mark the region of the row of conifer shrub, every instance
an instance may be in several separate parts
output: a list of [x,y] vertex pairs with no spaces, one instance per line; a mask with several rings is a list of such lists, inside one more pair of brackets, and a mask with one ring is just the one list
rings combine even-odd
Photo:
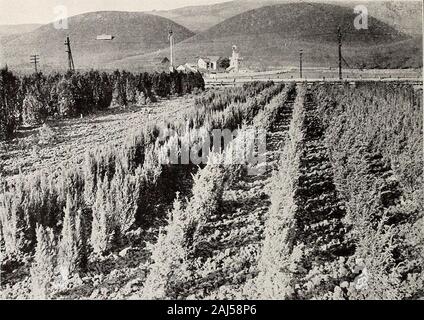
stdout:
[[319,104],[320,115],[325,125],[326,132],[325,137],[335,169],[335,180],[346,200],[348,222],[352,225],[352,235],[356,244],[355,258],[361,261],[367,272],[367,288],[351,294],[350,299],[415,299],[422,296],[424,288],[424,276],[423,259],[424,255],[423,162],[423,114],[422,93],[413,89],[412,85],[375,83],[358,84],[355,88],[348,85],[340,86],[315,86],[313,90]]
[[[311,124],[305,106],[305,96],[310,93],[305,86],[298,86],[296,99],[294,104],[293,115],[278,165],[278,170],[274,173],[271,190],[271,205],[265,225],[265,237],[259,262],[259,273],[253,288],[253,298],[278,300],[295,299],[344,299],[344,294],[342,288],[344,282],[351,274],[348,263],[345,257],[338,257],[325,250],[322,242],[335,244],[335,236],[330,228],[316,231],[311,229],[306,232],[318,239],[325,239],[319,244],[306,242],[304,236],[304,225],[305,214],[310,214],[316,218],[320,216],[320,211],[308,212],[300,209],[318,199],[312,196],[305,202],[300,196],[301,181],[317,174],[319,170],[332,170],[316,168],[314,172],[304,172],[303,163],[308,141],[306,126],[312,126],[309,130],[315,130],[321,124],[315,123]],[[259,118],[262,124],[264,119],[271,118],[277,108],[265,110],[264,115]],[[322,217],[316,225],[326,226],[335,223]],[[331,206],[331,200],[327,200],[326,206]],[[319,250],[324,250],[324,254],[318,255]],[[343,218],[336,217],[340,223]],[[343,228],[337,232],[344,232]]]
[[[271,87],[273,84],[272,80],[267,82],[254,82],[245,84],[240,87],[229,88],[221,91],[215,90],[210,91],[206,94],[199,96],[195,98],[195,105],[200,108],[206,108],[211,109],[217,111],[221,111],[227,106],[229,102],[238,103],[236,102],[244,103],[249,98],[253,97],[258,94],[265,89]],[[230,101],[228,100],[228,96],[232,97]]]
[[18,126],[23,124],[36,125],[43,123],[49,117],[72,117],[105,109],[111,106],[125,106],[133,104],[143,105],[155,100],[159,97],[167,97],[171,95],[183,95],[198,90],[204,90],[204,81],[200,73],[148,73],[134,74],[124,71],[117,71],[109,73],[95,71],[60,74],[56,73],[47,75],[40,73],[19,77],[6,69],[1,69],[0,74],[0,141],[8,138]]
[[[295,196],[300,164],[300,144],[303,138],[302,126],[304,119],[303,100],[304,88],[298,88],[298,93],[294,106],[293,113],[288,134],[282,151],[278,169],[274,174],[272,180],[271,205],[265,225],[265,238],[259,263],[259,274],[256,283],[256,298],[265,299],[289,299],[293,297],[295,282],[293,275],[296,271],[298,261],[294,230],[296,223],[295,219],[296,209]],[[274,105],[273,108],[266,108],[256,121],[264,123],[263,119],[269,119],[279,105]]]
[[[346,216],[343,222],[351,230],[346,236],[354,245],[355,250],[351,255],[340,260],[332,266],[328,263],[313,268],[306,279],[299,277],[310,268],[310,259],[304,259],[302,243],[296,239],[296,195],[303,135],[302,126],[305,111],[301,101],[296,102],[288,136],[282,153],[279,171],[275,173],[271,196],[272,204],[266,224],[265,239],[259,264],[260,272],[256,282],[257,294],[253,297],[263,299],[300,299],[304,298],[357,299],[414,299],[422,295],[424,287],[424,271],[422,267],[424,248],[422,193],[423,164],[422,149],[422,101],[411,86],[403,85],[370,83],[353,87],[347,84],[339,86],[321,84],[312,87],[313,96],[318,105],[318,115],[322,121],[325,141],[333,167],[335,184],[346,205]],[[305,282],[310,295],[305,297],[298,293]],[[369,159],[381,161],[381,172],[375,172],[375,164]],[[332,291],[322,289],[331,284],[336,285]]]
[[[152,124],[144,128],[136,129],[123,145],[93,150],[87,153],[82,167],[73,167],[37,172],[27,176],[21,175],[13,179],[5,179],[1,182],[0,203],[0,250],[9,258],[18,259],[29,256],[33,258],[34,276],[34,292],[39,292],[38,296],[43,296],[48,290],[50,277],[37,278],[36,274],[51,274],[59,272],[64,280],[71,277],[73,273],[83,272],[87,267],[88,257],[92,254],[104,254],[127,244],[133,240],[129,238],[130,231],[140,226],[140,220],[151,225],[149,214],[145,209],[153,207],[152,194],[162,180],[167,179],[167,166],[163,160],[169,158],[169,150],[176,149],[181,155],[181,146],[188,143],[193,144],[211,136],[206,126],[198,127],[189,127],[190,117],[196,117],[190,108],[186,114],[184,123],[175,123],[171,122]],[[270,99],[281,87],[277,90],[266,89],[262,99],[252,98],[239,108],[251,107]],[[43,264],[49,259],[44,254],[53,250],[55,259],[53,271]],[[160,138],[160,134],[170,128],[175,129],[179,136]],[[228,105],[233,99],[230,93],[228,97]],[[221,113],[227,113],[225,108]]]
[[[207,221],[222,210],[222,199],[225,188],[232,183],[234,177],[240,172],[246,172],[247,169],[255,164],[244,162],[241,153],[250,152],[245,149],[252,145],[254,138],[250,133],[247,123],[251,123],[255,115],[271,104],[276,108],[283,103],[287,96],[287,90],[291,90],[294,86],[276,85],[260,85],[256,87],[251,87],[248,91],[253,92],[260,87],[259,91],[243,102],[236,100],[240,91],[230,90],[236,94],[229,104],[220,111],[221,108],[204,109],[207,116],[204,121],[204,126],[211,128],[228,125],[232,128],[239,129],[236,137],[219,153],[210,153],[206,159],[207,165],[195,175],[191,197],[185,202],[178,196],[174,203],[173,209],[169,211],[167,225],[161,229],[157,243],[152,248],[152,265],[140,296],[145,299],[182,299],[188,295],[192,289],[193,283],[197,280],[200,274],[196,274],[199,264],[203,263],[202,248],[205,244],[201,240],[201,235]],[[214,95],[218,104],[225,105],[221,100],[225,92]],[[231,127],[234,122],[237,126]],[[211,131],[205,131],[206,135]]]

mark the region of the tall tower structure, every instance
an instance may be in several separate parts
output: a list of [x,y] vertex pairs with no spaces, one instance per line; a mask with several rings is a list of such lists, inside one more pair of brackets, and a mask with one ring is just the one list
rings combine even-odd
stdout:
[[173,71],[174,69],[174,35],[172,29],[170,29],[168,37],[170,42],[170,71]]
[[232,49],[232,55],[230,59],[230,67],[227,69],[228,71],[238,73],[240,69],[240,59],[241,61],[239,50],[237,46],[233,44]]

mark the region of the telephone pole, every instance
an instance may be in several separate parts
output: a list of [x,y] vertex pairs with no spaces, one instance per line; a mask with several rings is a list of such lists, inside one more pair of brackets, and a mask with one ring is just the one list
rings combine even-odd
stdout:
[[71,49],[69,36],[67,36],[65,43],[65,45],[67,48],[66,52],[68,53],[68,66],[69,70],[73,72],[75,71],[75,67],[74,65],[72,53]]
[[340,25],[338,28],[338,48],[339,66],[339,80],[342,80],[342,35]]
[[30,57],[32,65],[33,63],[34,65],[35,73],[38,73],[38,70],[37,65],[39,61],[39,57],[36,53],[35,55],[31,55]]
[[300,77],[302,80],[303,76],[303,49],[300,49],[299,55],[300,65]]

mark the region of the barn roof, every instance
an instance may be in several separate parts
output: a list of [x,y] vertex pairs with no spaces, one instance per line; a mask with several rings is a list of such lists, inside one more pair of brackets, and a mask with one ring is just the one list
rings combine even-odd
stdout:
[[216,62],[222,58],[219,56],[202,56],[198,58],[201,59],[202,59],[207,62]]

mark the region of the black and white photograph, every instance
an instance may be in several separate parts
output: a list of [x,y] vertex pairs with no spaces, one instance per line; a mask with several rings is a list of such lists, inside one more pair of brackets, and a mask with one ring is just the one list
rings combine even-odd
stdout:
[[[69,0],[0,0],[0,301],[122,301],[169,302],[156,310],[175,319],[197,318],[207,314],[226,320],[236,316],[247,319],[264,311],[257,302],[311,301],[424,300],[423,2],[411,0]],[[198,303],[209,301],[208,308]]]

